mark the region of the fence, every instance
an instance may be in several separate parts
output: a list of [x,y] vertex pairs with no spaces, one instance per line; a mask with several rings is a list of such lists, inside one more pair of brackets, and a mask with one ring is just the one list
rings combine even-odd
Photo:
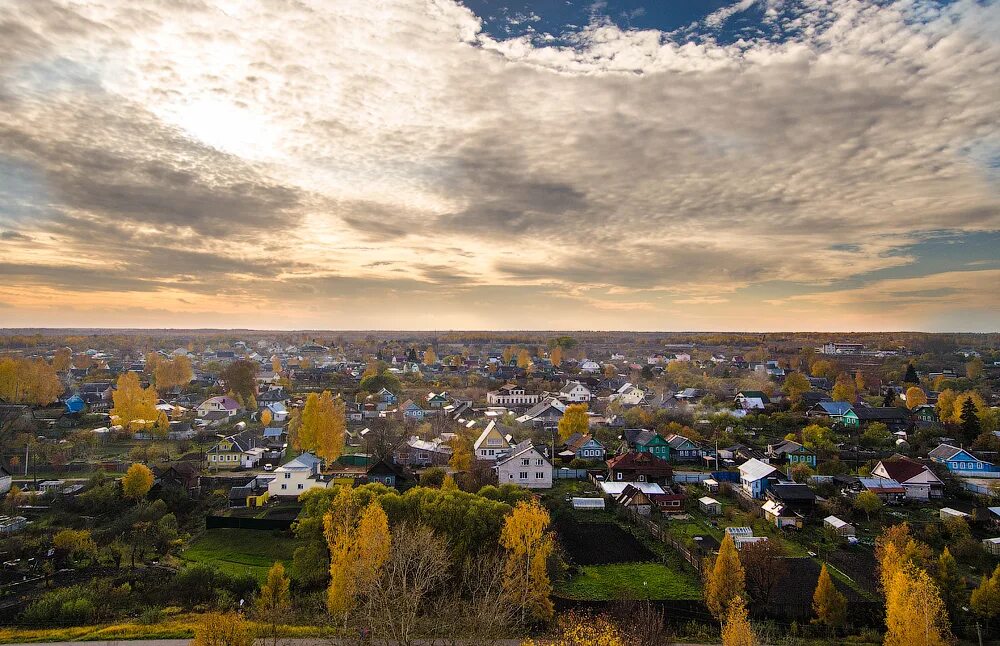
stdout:
[[965,490],[984,496],[991,496],[995,495],[990,486],[964,481],[959,482]]
[[250,518],[226,516],[219,516],[211,515],[206,518],[206,529],[226,528],[230,528],[254,530],[289,530],[295,518]]
[[634,510],[622,507],[615,507],[627,515],[629,519],[643,527],[648,531],[656,538],[662,542],[670,546],[699,572],[701,571],[702,561],[700,557],[689,550],[684,544],[667,534],[662,527],[658,523]]
[[588,477],[588,469],[553,468],[553,479],[567,479],[586,480]]

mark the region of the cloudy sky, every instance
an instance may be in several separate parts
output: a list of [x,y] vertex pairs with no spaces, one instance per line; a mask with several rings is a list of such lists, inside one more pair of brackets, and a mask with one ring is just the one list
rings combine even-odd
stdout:
[[998,330],[1000,319],[1000,1],[712,0],[467,0],[6,0],[0,8],[0,326],[138,326],[362,329],[919,330]]

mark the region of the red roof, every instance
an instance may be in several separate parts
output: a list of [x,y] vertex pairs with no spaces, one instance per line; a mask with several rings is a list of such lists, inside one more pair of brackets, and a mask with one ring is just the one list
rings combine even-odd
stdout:
[[888,477],[901,483],[905,482],[927,470],[926,466],[916,461],[906,457],[900,456],[901,457],[888,460],[883,460],[881,463]]
[[607,461],[608,469],[614,471],[633,471],[644,474],[670,477],[672,473],[672,467],[668,462],[648,452],[628,452],[611,458]]

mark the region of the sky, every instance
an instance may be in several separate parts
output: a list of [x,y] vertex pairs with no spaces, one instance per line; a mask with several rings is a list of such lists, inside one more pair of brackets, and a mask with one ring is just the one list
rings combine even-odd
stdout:
[[466,0],[8,0],[0,4],[0,326],[333,329],[895,330],[992,331],[1000,330],[1000,0],[716,0]]

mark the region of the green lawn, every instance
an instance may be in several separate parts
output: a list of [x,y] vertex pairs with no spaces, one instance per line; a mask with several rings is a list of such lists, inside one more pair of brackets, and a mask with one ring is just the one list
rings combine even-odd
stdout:
[[275,561],[282,561],[287,569],[290,565],[294,550],[300,545],[299,541],[291,537],[271,531],[221,528],[207,530],[197,538],[190,545],[181,555],[184,560],[211,564],[230,574],[251,574],[261,581],[266,579],[267,572]]
[[693,574],[677,570],[658,563],[627,563],[608,565],[585,566],[580,569],[580,573],[571,580],[557,587],[556,595],[566,598],[583,600],[648,599],[657,600],[680,599],[701,599],[700,586]]

